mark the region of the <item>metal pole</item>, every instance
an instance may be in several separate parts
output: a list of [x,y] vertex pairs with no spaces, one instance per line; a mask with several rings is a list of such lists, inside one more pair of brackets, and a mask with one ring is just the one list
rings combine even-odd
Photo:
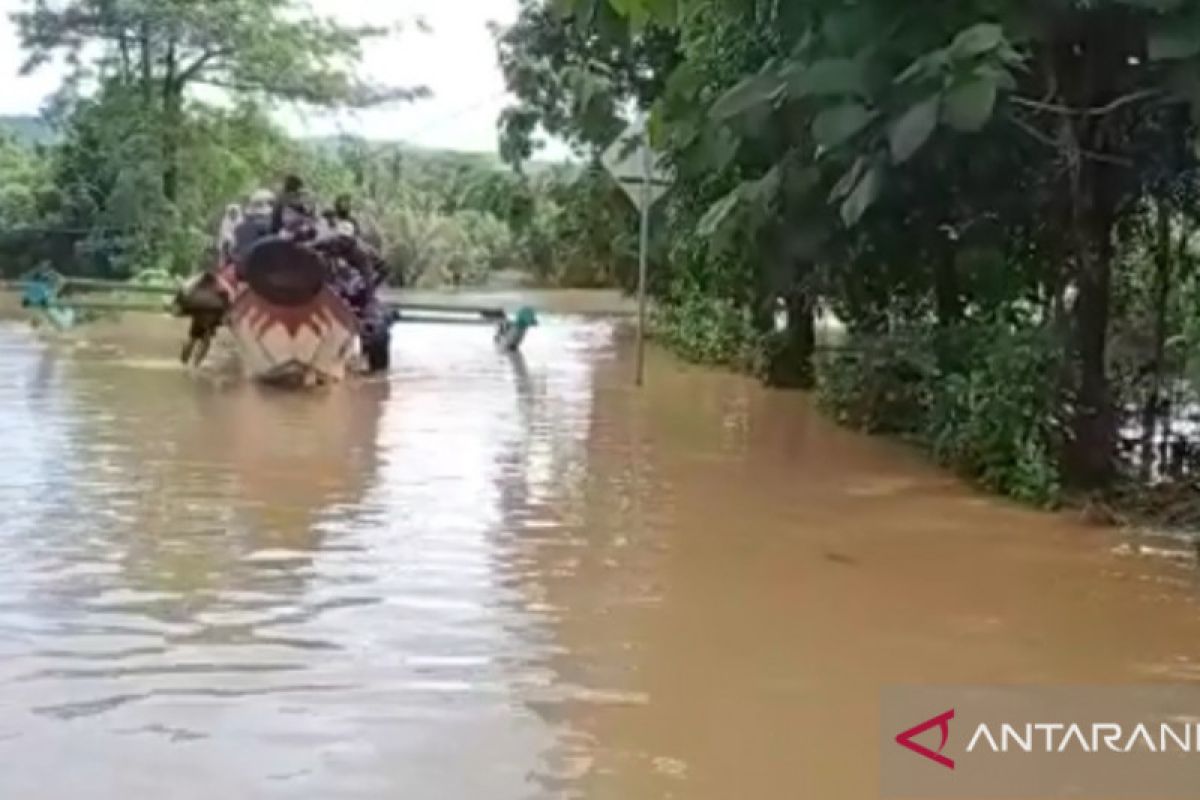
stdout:
[[638,297],[638,312],[636,384],[640,388],[644,385],[645,360],[646,306],[651,197],[651,168],[648,131],[648,126],[643,122],[642,137],[642,178]]

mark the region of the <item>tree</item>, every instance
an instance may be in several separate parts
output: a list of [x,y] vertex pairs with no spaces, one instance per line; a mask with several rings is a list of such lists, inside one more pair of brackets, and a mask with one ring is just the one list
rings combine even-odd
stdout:
[[0,227],[7,229],[31,225],[37,219],[39,200],[49,188],[49,162],[38,149],[21,145],[11,137],[0,133]]
[[[1067,476],[1079,487],[1105,486],[1113,476],[1118,410],[1107,369],[1113,288],[1122,222],[1142,207],[1156,150],[1178,151],[1194,139],[1193,119],[1200,119],[1200,12],[1187,0],[1096,0],[931,2],[916,13],[902,3],[740,0],[573,0],[570,13],[587,17],[605,3],[626,16],[634,32],[654,25],[679,30],[685,56],[657,103],[654,131],[682,164],[695,164],[694,172],[732,176],[701,220],[701,230],[717,241],[758,239],[768,273],[788,286],[797,274],[824,275],[826,291],[858,281],[855,272],[867,265],[901,266],[881,296],[892,311],[928,292],[935,315],[951,325],[967,314],[1012,312],[1015,295],[981,310],[959,262],[965,253],[983,244],[1022,268],[1016,275],[1062,319],[1070,367],[1063,376],[1063,404],[1072,417],[1063,452]],[[755,32],[762,48],[731,47],[730,30]],[[929,280],[920,279],[920,261],[930,262]],[[922,302],[904,313],[919,320]],[[1059,302],[1068,287],[1075,302]],[[1031,154],[1035,170],[1020,167]]]
[[537,145],[535,134],[540,130],[594,155],[610,144],[627,124],[630,108],[647,108],[662,91],[664,81],[678,62],[677,35],[668,28],[652,26],[633,32],[610,6],[600,4],[581,13],[563,15],[537,0],[522,0],[519,17],[511,27],[494,30],[500,63],[507,85],[519,102],[502,112],[500,153],[508,163],[519,165],[532,157]]
[[365,41],[386,34],[383,29],[346,26],[300,13],[291,0],[71,0],[64,4],[27,0],[26,9],[14,15],[27,56],[25,71],[33,71],[60,52],[76,67],[70,82],[93,77],[103,87],[139,98],[142,118],[155,129],[161,155],[163,196],[173,203],[179,189],[179,139],[187,90],[197,86],[217,87],[239,97],[270,97],[321,105],[364,105],[422,96],[423,89],[374,86],[363,82],[354,75]]

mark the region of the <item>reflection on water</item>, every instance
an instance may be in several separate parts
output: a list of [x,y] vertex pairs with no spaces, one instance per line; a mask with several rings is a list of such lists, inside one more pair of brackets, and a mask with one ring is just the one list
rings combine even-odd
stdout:
[[743,380],[654,360],[647,391],[631,391],[627,343],[612,321],[550,318],[519,356],[499,355],[481,329],[402,327],[390,378],[303,396],[181,373],[170,361],[173,343],[152,325],[92,333],[89,349],[43,343],[15,324],[0,330],[0,673],[0,797],[64,800],[84,797],[727,798],[737,796],[873,797],[877,689],[889,682],[1192,680],[1200,677],[1200,623],[1193,607],[1191,572],[1113,553],[1108,536],[973,495],[900,448],[833,429],[796,396],[765,392]]
[[[173,797],[256,790],[256,796],[312,791],[321,796],[525,796],[552,781],[577,745],[565,721],[543,718],[522,703],[556,682],[544,665],[557,648],[545,619],[528,611],[514,542],[525,525],[542,530],[552,513],[530,486],[558,481],[554,460],[581,450],[587,431],[591,357],[608,339],[606,325],[546,327],[545,346],[575,356],[559,365],[545,361],[535,378],[524,357],[499,357],[481,332],[410,330],[402,368],[390,379],[306,396],[192,378],[144,356],[71,357],[42,346],[16,327],[0,328],[0,433],[14,454],[0,466],[0,503],[5,508],[0,555],[0,704],[13,712],[0,717],[0,750],[21,765],[0,775],[0,796],[68,797],[99,783],[112,798],[167,787]],[[46,782],[68,753],[71,773]]]

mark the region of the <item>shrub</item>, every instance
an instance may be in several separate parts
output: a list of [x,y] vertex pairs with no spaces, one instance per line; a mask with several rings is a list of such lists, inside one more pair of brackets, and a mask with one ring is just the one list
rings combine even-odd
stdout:
[[938,461],[995,491],[1032,504],[1050,506],[1057,504],[1061,491],[1057,455],[1061,432],[1056,379],[1059,374],[1059,351],[1044,330],[1014,329],[1000,323],[975,323],[943,331],[918,330],[871,337],[853,336],[848,347],[818,359],[818,395],[821,405],[843,423],[869,432],[905,435],[927,446]]
[[665,344],[685,358],[699,363],[730,366],[745,369],[751,368],[757,359],[756,354],[761,345],[760,337],[755,333],[749,313],[729,301],[699,293],[687,293],[661,305],[656,312],[653,321],[655,335]]
[[850,339],[845,347],[824,352],[818,356],[816,382],[819,405],[842,424],[871,433],[914,435],[921,433],[928,400],[924,395],[936,369],[932,343],[927,335],[919,331],[882,337],[857,336]]
[[989,488],[1026,502],[1039,505],[1056,505],[1061,490],[1056,454],[1060,430],[1057,398],[1058,350],[1042,330],[1012,331],[996,324],[965,331],[947,368],[940,370],[929,390],[930,403],[922,434],[936,458]]

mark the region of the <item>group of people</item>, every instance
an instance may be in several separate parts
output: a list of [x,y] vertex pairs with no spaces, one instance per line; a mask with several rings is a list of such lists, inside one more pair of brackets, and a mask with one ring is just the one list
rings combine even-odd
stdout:
[[359,319],[364,344],[386,336],[387,323],[386,312],[376,298],[376,290],[388,276],[381,254],[367,242],[348,195],[339,195],[332,207],[320,214],[302,179],[288,175],[278,195],[266,189],[252,193],[243,207],[233,204],[226,209],[217,245],[219,256],[216,268],[205,272],[176,298],[177,310],[192,319],[188,339],[181,354],[182,363],[199,365],[205,358],[217,330],[223,322],[232,296],[232,288],[240,279],[248,255],[256,243],[268,237],[285,239],[313,248],[324,258],[329,268],[329,285],[355,312]]
[[244,207],[234,204],[228,205],[219,237],[218,246],[221,264],[235,264],[244,258],[250,247],[264,237],[273,235],[307,243],[339,236],[358,239],[363,235],[363,230],[354,214],[350,196],[345,194],[338,196],[332,207],[318,215],[313,201],[302,180],[296,176],[287,176],[279,195],[265,189],[252,193]]

